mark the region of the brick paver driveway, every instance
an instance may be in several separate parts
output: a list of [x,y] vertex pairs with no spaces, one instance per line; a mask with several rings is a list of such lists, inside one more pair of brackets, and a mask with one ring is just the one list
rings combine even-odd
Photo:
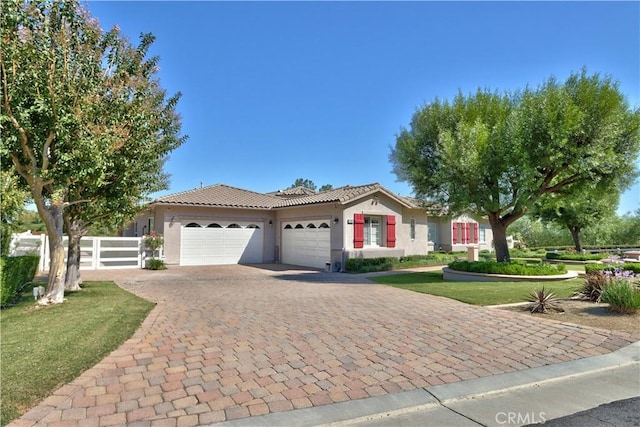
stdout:
[[286,271],[281,267],[226,266],[222,267],[176,267],[163,272],[136,270],[84,273],[84,280],[111,277],[123,287],[158,304],[135,335],[104,360],[26,414],[15,425],[121,425],[182,426],[202,424],[345,401],[481,377],[607,353],[633,342],[636,337],[546,320],[509,311],[475,307],[446,299],[369,283],[366,279],[337,273]]

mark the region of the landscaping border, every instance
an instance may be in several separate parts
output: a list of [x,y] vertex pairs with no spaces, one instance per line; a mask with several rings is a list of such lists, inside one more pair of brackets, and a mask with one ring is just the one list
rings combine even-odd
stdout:
[[513,275],[476,273],[450,269],[449,267],[445,267],[442,269],[443,273],[443,279],[450,281],[468,281],[491,282],[507,282],[530,281],[542,282],[543,281],[557,281],[571,279],[578,277],[578,272],[574,271],[570,271],[565,274],[559,275],[535,276]]

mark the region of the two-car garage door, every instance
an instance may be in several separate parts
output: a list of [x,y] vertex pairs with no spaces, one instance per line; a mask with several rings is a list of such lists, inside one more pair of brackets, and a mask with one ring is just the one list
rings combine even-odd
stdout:
[[181,246],[180,265],[208,265],[250,263],[263,263],[263,223],[211,221],[207,222],[199,221],[183,222],[181,232]]
[[[264,243],[263,223],[218,221],[190,221],[182,223],[181,232],[181,244],[180,265],[210,265],[248,263],[264,263],[263,250]],[[317,221],[294,221],[282,223],[282,263],[319,268],[325,268],[326,263],[330,262],[330,221],[315,220]]]
[[330,230],[329,221],[292,221],[294,222],[284,222],[282,232],[282,262],[286,264],[298,265],[319,268],[325,268],[326,263],[330,262]]

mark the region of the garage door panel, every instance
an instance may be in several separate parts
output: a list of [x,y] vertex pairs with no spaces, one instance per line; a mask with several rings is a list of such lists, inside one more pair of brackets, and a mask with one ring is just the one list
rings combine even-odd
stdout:
[[[214,228],[182,227],[181,248],[181,265],[209,265],[247,263],[263,263],[263,231],[261,227],[255,227],[255,223],[251,223],[254,228],[246,228],[249,224],[235,222],[241,228],[226,228],[218,227]],[[224,226],[229,224],[220,223]]]
[[[287,228],[283,229],[282,238],[282,262],[288,264],[306,266],[318,268],[324,268],[327,262],[330,262],[330,229],[328,228],[295,228],[296,222],[288,223],[293,228]],[[312,222],[316,227],[320,226],[320,222]],[[306,221],[302,224],[306,225],[310,222]]]

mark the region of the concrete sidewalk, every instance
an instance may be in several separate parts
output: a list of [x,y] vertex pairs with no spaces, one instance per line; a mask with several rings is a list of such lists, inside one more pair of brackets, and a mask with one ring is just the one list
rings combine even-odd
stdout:
[[[493,376],[353,401],[219,423],[217,426],[263,426],[267,425],[324,426],[362,425],[373,426],[495,426],[536,424],[573,414],[611,402],[640,396],[640,341],[609,354]],[[631,418],[640,421],[640,415],[633,413]]]

